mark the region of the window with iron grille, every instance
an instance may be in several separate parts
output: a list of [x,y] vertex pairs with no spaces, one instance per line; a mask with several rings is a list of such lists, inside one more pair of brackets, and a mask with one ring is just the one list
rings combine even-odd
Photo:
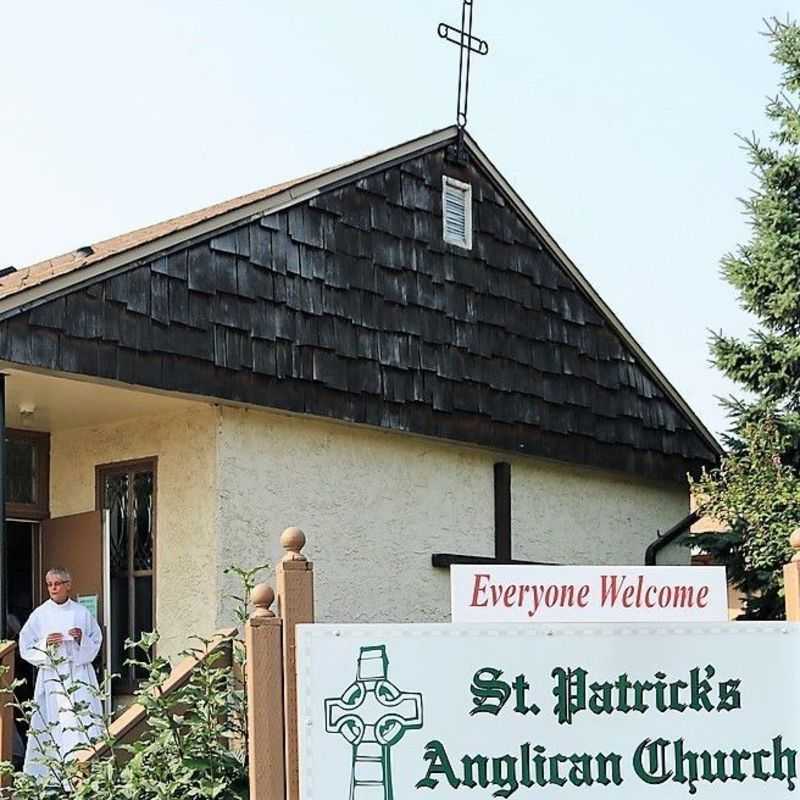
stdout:
[[443,219],[443,237],[445,242],[466,249],[472,249],[472,189],[470,184],[462,182],[448,176],[443,176],[443,201],[442,205]]
[[146,461],[128,464],[107,466],[98,470],[101,508],[109,511],[109,543],[111,614],[111,658],[110,671],[121,676],[114,683],[116,693],[127,693],[135,688],[137,680],[142,677],[137,669],[124,663],[133,654],[124,645],[126,639],[136,640],[144,633],[154,629],[155,461]]

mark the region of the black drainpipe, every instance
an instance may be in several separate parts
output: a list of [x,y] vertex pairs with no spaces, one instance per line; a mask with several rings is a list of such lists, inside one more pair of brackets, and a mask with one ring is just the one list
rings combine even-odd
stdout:
[[657,538],[652,542],[648,546],[645,552],[645,566],[656,566],[658,552],[683,533],[689,530],[690,527],[702,517],[697,511],[693,511],[683,519],[663,534],[659,534]]

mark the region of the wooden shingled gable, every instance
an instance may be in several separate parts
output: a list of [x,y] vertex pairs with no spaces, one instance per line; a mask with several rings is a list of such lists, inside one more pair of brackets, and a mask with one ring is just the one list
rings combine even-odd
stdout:
[[[350,421],[674,481],[716,460],[713,443],[677,405],[538,235],[473,157],[465,166],[450,160],[446,145],[333,187],[295,205],[179,245],[27,307],[0,321],[0,359],[27,365],[161,389]],[[470,252],[442,242],[442,173],[472,184],[474,243]]]

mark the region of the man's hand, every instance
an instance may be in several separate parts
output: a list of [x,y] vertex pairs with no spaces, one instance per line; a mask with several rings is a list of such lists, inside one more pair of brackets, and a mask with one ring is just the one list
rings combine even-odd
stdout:
[[63,635],[60,633],[52,633],[47,636],[46,643],[47,646],[52,646],[61,645],[63,642]]
[[82,630],[79,628],[73,628],[68,631],[69,634],[76,642],[79,646],[81,644],[82,636]]

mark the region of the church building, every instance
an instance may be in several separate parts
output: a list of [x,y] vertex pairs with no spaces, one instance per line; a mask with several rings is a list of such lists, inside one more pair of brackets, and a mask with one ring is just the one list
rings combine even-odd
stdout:
[[[572,564],[642,564],[647,548],[689,511],[688,475],[715,464],[721,452],[713,437],[472,138],[450,127],[356,161],[78,249],[0,277],[0,366],[3,370],[6,484],[2,586],[7,611],[21,622],[43,595],[43,570],[58,563],[74,572],[74,590],[98,615],[107,635],[106,663],[122,674],[117,691],[129,691],[137,676],[122,666],[125,639],[157,626],[164,654],[176,654],[192,634],[204,635],[231,621],[229,565],[251,566],[278,558],[280,530],[298,524],[310,538],[305,552],[316,564],[316,610],[319,621],[446,621],[449,614],[449,563],[474,559]],[[688,562],[688,552],[672,545],[659,551],[659,563]]]

